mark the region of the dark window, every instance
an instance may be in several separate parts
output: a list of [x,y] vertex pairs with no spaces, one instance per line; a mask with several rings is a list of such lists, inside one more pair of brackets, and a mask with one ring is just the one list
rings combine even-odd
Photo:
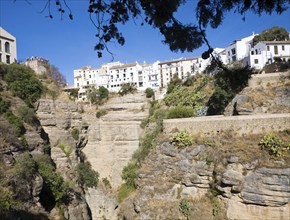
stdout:
[[286,50],[285,49],[283,44],[282,47],[282,51]]
[[236,54],[236,50],[234,49],[231,50],[233,56],[234,55]]
[[276,54],[277,56],[278,52],[278,47],[276,46],[274,46],[274,54]]
[[10,56],[8,55],[6,55],[6,63],[9,64],[10,64]]
[[267,51],[270,51],[270,46],[267,46]]
[[258,59],[254,59],[254,63],[256,64],[260,63],[258,61]]
[[5,45],[5,51],[6,53],[10,53],[10,46],[9,42],[6,42]]

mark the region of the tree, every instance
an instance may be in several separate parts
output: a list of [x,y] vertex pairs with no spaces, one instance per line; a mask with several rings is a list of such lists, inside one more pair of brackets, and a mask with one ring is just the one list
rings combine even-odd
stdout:
[[[196,23],[183,23],[176,18],[176,11],[188,1],[184,0],[103,0],[88,0],[89,4],[88,11],[90,19],[96,28],[97,32],[97,43],[95,47],[99,57],[102,57],[102,52],[105,50],[111,53],[107,45],[114,40],[120,45],[124,45],[125,40],[118,26],[120,24],[124,24],[130,20],[136,20],[136,18],[141,18],[141,25],[147,24],[159,30],[164,37],[163,42],[169,46],[170,50],[175,51],[186,51],[190,52],[206,44],[210,49],[203,54],[203,58],[209,58],[212,49],[206,38],[206,29],[209,24],[213,28],[217,28],[222,22],[227,12],[233,11],[240,14],[245,18],[245,12],[251,11],[259,15],[266,13],[270,14],[274,12],[280,14],[289,8],[289,0],[217,0],[213,1],[207,0],[199,0],[194,11],[196,12]],[[69,18],[73,20],[73,16],[67,0],[48,0],[45,8],[48,12],[48,17],[53,18],[52,13],[51,2],[55,2],[58,12],[62,15],[68,11]]]
[[61,87],[66,86],[67,83],[65,77],[62,75],[57,67],[53,65],[49,65],[49,68],[48,73],[52,78],[56,85],[61,86]]
[[96,88],[94,87],[90,88],[86,91],[87,100],[92,104],[96,103],[97,101],[97,94],[98,92]]
[[282,41],[289,40],[289,34],[287,30],[281,27],[276,27],[276,26],[269,29],[265,30],[260,34],[254,37],[253,42],[253,46],[260,42],[261,41]]

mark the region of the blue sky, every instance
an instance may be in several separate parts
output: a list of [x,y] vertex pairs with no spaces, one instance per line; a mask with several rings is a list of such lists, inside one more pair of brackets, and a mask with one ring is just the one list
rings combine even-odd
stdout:
[[[32,56],[37,56],[49,59],[50,63],[58,67],[60,71],[66,78],[69,85],[73,85],[73,70],[88,65],[98,67],[107,62],[111,62],[112,57],[104,52],[103,58],[99,59],[96,52],[93,49],[97,41],[95,37],[96,31],[89,19],[89,15],[87,11],[89,0],[68,0],[74,18],[73,22],[69,19],[66,13],[62,20],[60,16],[54,9],[53,12],[54,19],[46,18],[47,12],[39,13],[44,7],[46,0],[27,0],[32,4],[28,4],[25,0],[0,0],[0,25],[17,38],[17,56],[20,61]],[[183,57],[189,57],[200,56],[202,52],[206,50],[206,46],[189,53],[171,52],[168,47],[162,43],[162,37],[158,30],[152,28],[147,25],[140,26],[140,21],[135,22],[130,22],[121,28],[126,41],[125,46],[120,46],[116,44],[109,44],[110,49],[114,54],[114,61],[120,61],[125,63],[136,62],[134,61],[151,63],[157,60],[163,61]],[[230,44],[233,40],[239,39],[275,26],[282,26],[290,32],[290,9],[289,9],[281,15],[274,14],[270,15],[263,14],[261,17],[247,12],[245,21],[243,21],[241,15],[232,13],[228,14],[220,27],[213,30],[208,27],[207,34],[210,44],[214,47],[224,47]],[[194,23],[195,18],[194,5],[196,1],[192,0],[178,11],[178,15],[181,20]]]

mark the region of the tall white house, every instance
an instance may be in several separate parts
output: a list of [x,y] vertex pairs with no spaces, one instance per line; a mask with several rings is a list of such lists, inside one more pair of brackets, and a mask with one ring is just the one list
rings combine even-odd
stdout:
[[17,57],[16,42],[16,38],[1,27],[0,28],[0,62],[4,63],[9,64],[13,63],[17,61]]
[[290,59],[290,41],[262,41],[255,45],[251,50],[247,57],[243,60],[244,65],[247,65],[256,69],[262,69],[265,65],[273,63],[276,59],[280,59],[284,61],[289,61]]
[[239,40],[235,40],[233,43],[226,47],[225,46],[225,51],[227,58],[226,63],[224,64],[229,64],[233,62],[243,60],[247,55],[248,57],[249,52],[251,49],[251,47],[252,41],[255,36],[255,34],[252,35]]

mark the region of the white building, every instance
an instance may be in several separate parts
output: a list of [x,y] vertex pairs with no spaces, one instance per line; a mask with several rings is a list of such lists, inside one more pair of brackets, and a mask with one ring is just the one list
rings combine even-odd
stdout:
[[182,80],[186,78],[188,76],[195,75],[196,73],[200,73],[205,69],[208,64],[208,60],[204,60],[200,57],[196,57],[194,58],[183,58],[169,61],[161,62],[157,65],[159,65],[160,83],[160,87],[166,87],[175,74]]
[[290,60],[290,41],[262,41],[255,45],[251,50],[248,56],[243,61],[244,65],[247,65],[256,69],[262,69],[265,65],[273,63],[276,59],[280,59],[286,61]]
[[50,62],[47,59],[39,57],[32,56],[32,57],[27,58],[26,61],[25,61],[20,64],[26,65],[24,66],[28,66],[36,72],[34,73],[41,74],[39,75],[46,73],[47,70],[45,66],[46,65]]
[[143,64],[143,74],[147,77],[145,81],[144,79],[144,88],[149,88],[156,89],[160,87],[160,80],[159,75],[160,77],[159,70],[159,65],[160,61],[157,61],[152,64]]
[[236,40],[230,45],[226,47],[225,46],[225,51],[227,58],[225,64],[229,64],[233,62],[243,60],[249,53],[251,49],[251,45],[252,41],[255,36],[255,34],[254,34],[251,36],[247,37],[240,40]]
[[0,62],[7,63],[5,64],[10,64],[16,62],[17,60],[16,40],[16,38],[1,27],[0,28]]

